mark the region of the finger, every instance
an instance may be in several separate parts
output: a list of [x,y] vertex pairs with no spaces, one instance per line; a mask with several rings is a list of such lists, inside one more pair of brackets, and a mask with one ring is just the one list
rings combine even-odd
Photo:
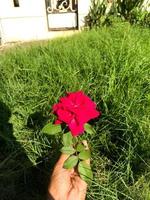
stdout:
[[62,164],[68,159],[70,155],[65,154],[61,154],[61,155],[58,161],[61,165]]
[[55,166],[54,171],[54,172],[63,171],[63,172],[66,171],[69,175],[73,173],[74,173],[74,168],[70,169],[66,169],[63,167],[64,163],[69,157],[70,155],[65,154],[61,154],[61,155]]
[[65,154],[61,154],[60,158],[59,159],[56,164],[57,166],[58,164],[60,168],[61,167],[62,168],[64,164],[64,163],[69,157],[69,155]]
[[85,199],[87,190],[87,183],[78,176],[80,175],[76,176],[72,179],[72,186],[74,187],[72,187],[76,192],[77,190],[77,192],[79,196],[78,200],[79,199]]
[[[82,142],[85,147],[86,150],[89,150],[89,148],[88,144],[86,140],[83,140]],[[89,166],[90,164],[90,159],[88,159],[86,160],[85,161]]]
[[88,144],[86,140],[83,140],[82,142],[85,147],[86,150],[90,149],[89,148]]

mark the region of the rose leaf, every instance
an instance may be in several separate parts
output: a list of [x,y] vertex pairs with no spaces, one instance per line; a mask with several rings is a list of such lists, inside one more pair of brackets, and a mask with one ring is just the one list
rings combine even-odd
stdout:
[[42,132],[43,133],[50,135],[54,135],[61,132],[62,130],[61,125],[57,125],[50,123],[49,123],[43,127]]
[[63,135],[63,145],[65,146],[69,146],[73,144],[73,139],[72,141],[73,137],[71,133],[72,132],[69,132],[64,134]]
[[78,165],[78,171],[80,175],[80,176],[85,182],[90,183],[91,182],[93,178],[93,174],[90,166],[84,161],[80,161]]
[[87,133],[91,134],[95,134],[96,132],[92,126],[90,124],[86,123],[85,125],[84,123],[84,128]]
[[70,155],[74,154],[76,151],[72,146],[66,146],[62,147],[60,151],[65,154]]
[[78,142],[78,138],[77,137],[73,137],[73,143],[75,146]]
[[85,146],[83,144],[79,143],[76,148],[78,152],[80,152],[85,150]]
[[90,150],[83,150],[85,151],[81,151],[79,154],[79,158],[83,160],[86,160],[90,158],[91,156]]
[[66,169],[71,169],[77,165],[78,161],[78,157],[74,155],[73,155],[69,157],[64,163],[63,167]]

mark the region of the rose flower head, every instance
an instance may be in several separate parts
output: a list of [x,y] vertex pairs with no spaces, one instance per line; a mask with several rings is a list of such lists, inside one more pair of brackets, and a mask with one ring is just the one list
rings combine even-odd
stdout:
[[56,124],[66,123],[68,126],[73,136],[77,136],[83,133],[84,131],[84,124],[88,122],[90,120],[95,118],[99,116],[100,114],[101,113],[96,110],[96,103],[92,101],[89,97],[84,94],[83,91],[76,91],[78,92],[67,93],[67,96],[63,97],[61,97],[59,103],[53,105],[53,111],[57,116],[57,120],[55,121],[55,125]]

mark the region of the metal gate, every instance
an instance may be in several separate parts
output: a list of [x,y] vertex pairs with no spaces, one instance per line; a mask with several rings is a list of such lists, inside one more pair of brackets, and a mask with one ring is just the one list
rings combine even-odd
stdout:
[[46,9],[47,13],[48,25],[49,30],[54,30],[71,29],[77,29],[78,27],[78,5],[77,0],[46,0]]

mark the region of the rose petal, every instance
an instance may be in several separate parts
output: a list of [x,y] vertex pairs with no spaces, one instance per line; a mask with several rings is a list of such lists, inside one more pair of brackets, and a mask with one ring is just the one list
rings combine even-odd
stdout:
[[70,112],[66,110],[60,109],[57,111],[57,115],[59,116],[59,120],[64,122],[68,124],[68,122],[69,124],[72,119],[73,117],[73,114]]
[[58,104],[54,104],[52,108],[54,112],[56,111],[63,106],[61,103],[56,103]]
[[58,119],[56,119],[55,122],[55,124],[61,124],[63,122]]
[[77,136],[83,133],[84,131],[84,124],[79,123],[74,119],[76,118],[72,119],[70,123],[68,125],[70,129],[73,136]]
[[58,116],[58,118],[55,123],[60,123],[65,122],[69,127],[71,131],[74,136],[78,136],[78,135],[83,133],[84,129],[84,124],[90,120],[97,117],[101,114],[100,112],[96,110],[96,103],[92,101],[89,97],[85,95],[83,91],[79,91],[75,92],[67,93],[67,96],[60,98],[60,102],[56,104],[54,104],[53,109],[54,113]]
[[79,122],[84,123],[88,122],[90,120],[99,116],[100,114],[98,111],[93,109],[94,110],[82,109],[80,110],[79,108],[76,112],[76,115]]

